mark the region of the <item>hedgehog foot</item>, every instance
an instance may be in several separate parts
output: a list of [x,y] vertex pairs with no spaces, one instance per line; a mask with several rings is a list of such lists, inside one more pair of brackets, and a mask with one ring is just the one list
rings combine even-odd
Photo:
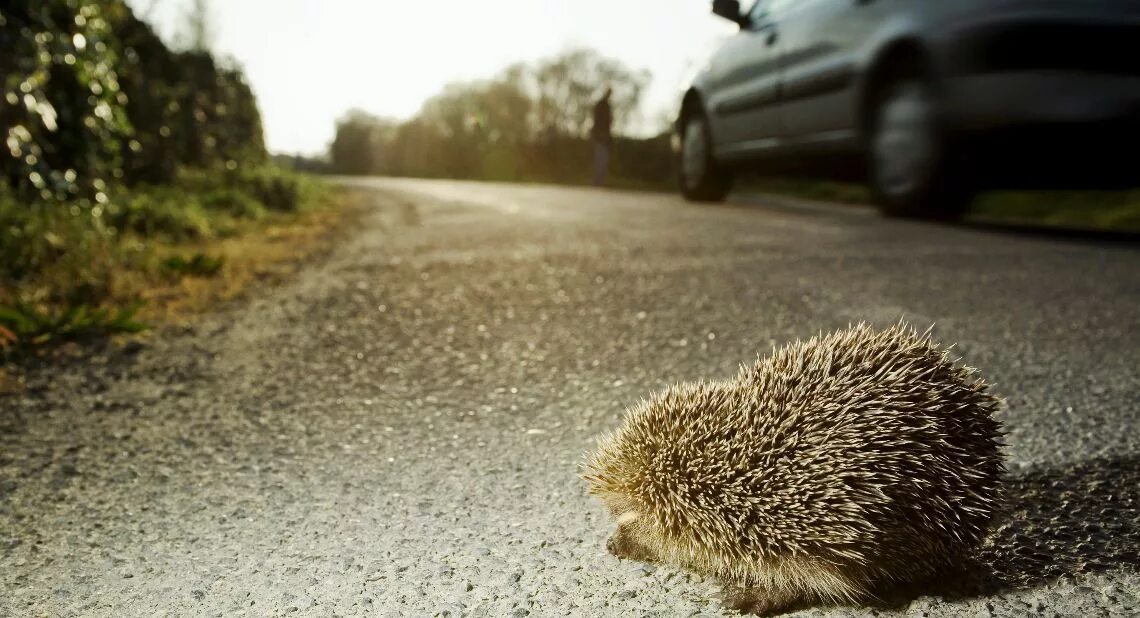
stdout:
[[791,604],[789,599],[781,599],[777,598],[764,588],[758,587],[744,587],[733,584],[725,584],[721,596],[722,602],[726,608],[746,614],[752,614],[758,616],[770,616],[787,610]]

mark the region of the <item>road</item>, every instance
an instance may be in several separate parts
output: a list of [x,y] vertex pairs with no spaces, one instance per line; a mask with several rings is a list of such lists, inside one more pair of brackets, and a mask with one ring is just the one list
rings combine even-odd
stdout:
[[[603,550],[612,525],[576,476],[576,464],[601,432],[617,427],[627,404],[674,381],[728,376],[773,346],[863,320],[886,326],[904,317],[950,343],[1005,396],[1011,478],[1009,517],[980,557],[988,566],[981,594],[921,594],[885,616],[1127,616],[1140,614],[1140,409],[1140,250],[1130,245],[887,220],[853,208],[772,206],[762,200],[718,206],[690,206],[671,196],[578,189],[380,179],[357,181],[374,207],[350,238],[294,280],[201,320],[185,332],[161,332],[139,346],[98,348],[84,361],[32,372],[29,392],[0,400],[0,616],[430,616],[723,616],[712,583],[677,571],[617,561]],[[864,608],[808,609],[806,616],[868,615]]]

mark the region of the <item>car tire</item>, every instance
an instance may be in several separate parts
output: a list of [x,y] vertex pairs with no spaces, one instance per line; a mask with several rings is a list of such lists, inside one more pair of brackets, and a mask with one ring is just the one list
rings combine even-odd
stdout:
[[868,154],[871,192],[881,211],[887,216],[948,220],[962,217],[975,193],[962,161],[957,159],[940,125],[936,103],[931,87],[920,78],[903,78],[886,84],[875,99],[868,143]]
[[732,188],[733,176],[730,171],[716,162],[712,155],[712,141],[707,119],[703,111],[698,109],[687,113],[681,124],[681,146],[679,156],[679,181],[681,193],[687,200],[697,202],[723,202]]

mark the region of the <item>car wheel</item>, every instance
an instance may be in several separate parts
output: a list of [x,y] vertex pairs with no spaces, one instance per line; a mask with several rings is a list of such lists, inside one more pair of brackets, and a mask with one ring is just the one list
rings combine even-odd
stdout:
[[733,177],[730,172],[716,163],[712,156],[712,145],[707,120],[703,112],[698,110],[687,114],[682,125],[680,157],[680,188],[683,195],[687,200],[701,202],[723,202],[731,189]]
[[904,79],[888,85],[877,100],[869,139],[870,179],[872,192],[881,210],[888,215],[935,219],[952,219],[962,215],[975,195],[961,164],[952,157],[949,146],[940,128],[934,98],[928,85],[917,79]]

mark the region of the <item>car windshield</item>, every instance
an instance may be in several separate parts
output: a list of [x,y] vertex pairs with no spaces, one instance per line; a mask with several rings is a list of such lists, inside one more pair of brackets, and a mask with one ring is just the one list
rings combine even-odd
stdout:
[[758,0],[753,5],[748,14],[749,20],[753,23],[757,23],[763,20],[769,13],[769,6],[772,2],[772,0]]
[[757,0],[748,13],[749,19],[753,24],[757,24],[762,23],[783,12],[792,5],[800,4],[805,0]]

